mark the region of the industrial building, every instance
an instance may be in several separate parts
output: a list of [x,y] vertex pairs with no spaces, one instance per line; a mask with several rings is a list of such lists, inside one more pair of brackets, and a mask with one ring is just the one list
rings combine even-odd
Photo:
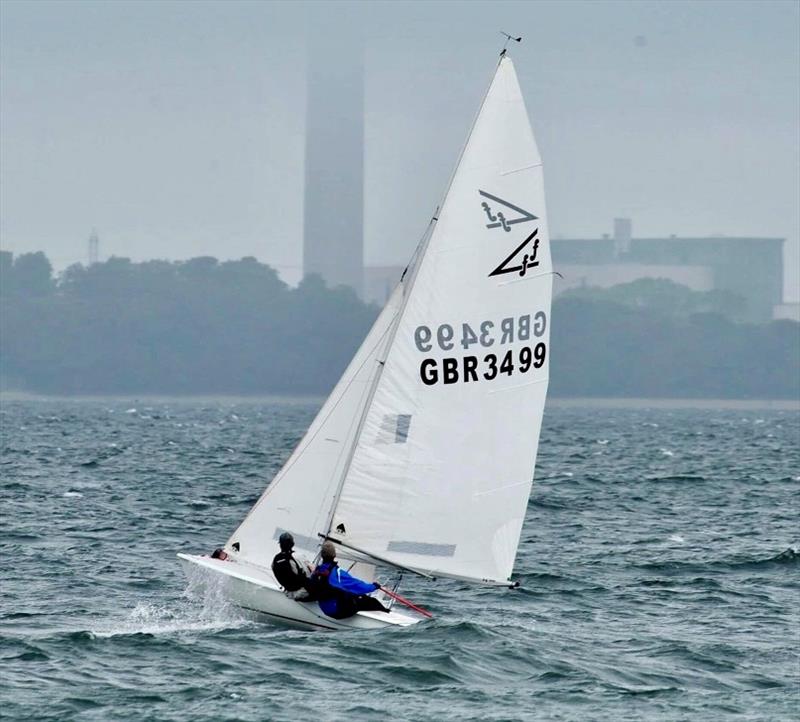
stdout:
[[[559,294],[578,286],[606,288],[644,278],[667,279],[696,291],[724,290],[736,294],[744,301],[743,318],[750,321],[765,321],[775,318],[794,318],[797,313],[796,304],[783,304],[783,251],[784,239],[759,237],[687,237],[633,238],[630,218],[614,220],[614,232],[599,238],[575,239],[554,238],[550,240],[554,267],[563,277],[554,284],[554,293]],[[364,293],[366,300],[382,305],[402,272],[402,266],[366,267],[364,275]]]
[[776,306],[783,304],[783,247],[785,240],[781,238],[716,236],[712,237],[687,237],[633,238],[631,219],[614,219],[614,234],[595,239],[552,239],[551,244],[554,268],[565,278],[554,286],[557,294],[580,285],[605,288],[643,278],[658,278],[667,279],[696,291],[724,290],[739,296],[745,303],[743,318],[752,321],[766,321],[773,318]]

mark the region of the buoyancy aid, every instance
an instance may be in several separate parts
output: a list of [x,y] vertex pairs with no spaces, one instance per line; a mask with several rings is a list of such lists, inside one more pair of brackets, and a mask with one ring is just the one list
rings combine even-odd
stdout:
[[291,552],[284,552],[282,551],[274,557],[272,564],[272,570],[277,580],[286,590],[292,592],[297,591],[306,586],[307,580],[306,575],[300,564],[294,559]]

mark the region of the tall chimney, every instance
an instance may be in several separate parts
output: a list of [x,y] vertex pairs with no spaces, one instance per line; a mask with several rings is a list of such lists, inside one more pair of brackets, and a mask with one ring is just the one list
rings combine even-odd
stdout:
[[303,273],[319,273],[329,286],[348,285],[361,295],[363,283],[363,173],[364,143],[363,62],[361,41],[349,27],[348,18],[339,5],[319,3],[315,7],[314,24],[309,33],[306,127]]

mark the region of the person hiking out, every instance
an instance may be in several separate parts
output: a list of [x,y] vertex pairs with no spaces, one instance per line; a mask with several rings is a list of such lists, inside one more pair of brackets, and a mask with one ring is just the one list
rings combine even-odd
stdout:
[[335,545],[327,540],[321,547],[321,562],[314,571],[311,577],[311,585],[321,609],[327,616],[337,619],[342,619],[353,616],[359,611],[380,611],[388,613],[390,611],[377,599],[368,595],[381,587],[377,582],[367,582],[357,578],[340,568],[335,560]]
[[293,553],[294,539],[291,533],[283,532],[279,538],[280,552],[274,557],[271,568],[276,579],[287,592],[291,594],[305,590],[306,594],[293,595],[296,601],[313,601],[314,598],[309,583],[309,578],[302,564],[295,559]]

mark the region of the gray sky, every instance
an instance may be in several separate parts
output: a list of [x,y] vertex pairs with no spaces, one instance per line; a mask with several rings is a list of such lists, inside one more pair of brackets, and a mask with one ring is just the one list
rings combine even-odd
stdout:
[[[501,48],[500,28],[525,36],[513,54],[544,161],[551,233],[565,236],[597,236],[610,230],[613,216],[631,215],[636,235],[764,235],[788,237],[786,294],[791,301],[800,298],[798,247],[800,230],[800,3],[794,1],[572,2],[408,2],[348,4],[329,31],[364,34],[366,70],[365,234],[367,263],[405,263],[443,189]],[[4,2],[0,3],[0,244],[11,251],[45,250],[58,269],[86,258],[86,241],[93,226],[99,230],[102,258],[114,254],[140,259],[255,255],[295,281],[301,263],[306,30],[320,15],[314,3],[218,2]]]

